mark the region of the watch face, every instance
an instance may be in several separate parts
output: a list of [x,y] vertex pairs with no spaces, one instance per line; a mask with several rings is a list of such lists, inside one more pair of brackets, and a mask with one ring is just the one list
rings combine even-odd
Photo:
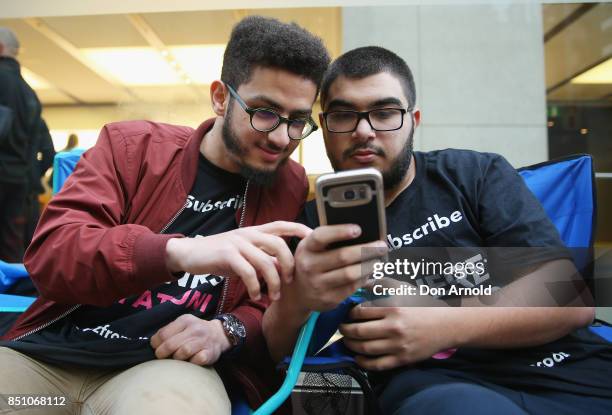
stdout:
[[243,323],[240,323],[235,326],[236,332],[237,335],[241,338],[245,338],[246,336],[246,332],[245,327],[241,324]]
[[228,332],[234,343],[238,343],[242,339],[246,338],[246,331],[244,326],[240,320],[231,315],[225,315],[224,318],[224,327],[225,325]]

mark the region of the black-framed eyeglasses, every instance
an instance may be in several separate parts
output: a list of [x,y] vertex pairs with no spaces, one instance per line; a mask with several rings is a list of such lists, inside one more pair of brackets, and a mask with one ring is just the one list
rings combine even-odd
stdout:
[[238,102],[247,114],[249,114],[251,126],[256,130],[262,132],[269,132],[275,130],[281,123],[287,123],[288,135],[291,140],[302,140],[319,128],[311,117],[293,118],[287,118],[282,116],[272,109],[266,108],[250,108],[230,85],[226,84],[230,93]]
[[382,108],[365,111],[341,110],[322,113],[327,130],[336,133],[347,133],[355,131],[361,119],[366,119],[372,129],[376,131],[394,131],[402,128],[404,120],[404,115],[412,111],[412,106],[406,109],[400,108]]

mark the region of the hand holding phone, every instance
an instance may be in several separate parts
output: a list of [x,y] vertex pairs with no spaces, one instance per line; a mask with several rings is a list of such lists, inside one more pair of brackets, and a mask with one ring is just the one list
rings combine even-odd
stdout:
[[[372,168],[322,175],[316,182],[317,209],[321,226],[317,228],[299,243],[295,252],[295,276],[293,282],[287,288],[287,295],[283,294],[283,298],[290,298],[293,302],[293,307],[302,307],[311,310],[323,311],[335,308],[339,303],[363,286],[370,275],[373,262],[384,259],[387,251],[384,200],[384,192],[381,173]],[[362,229],[358,235],[353,227],[346,224],[356,224]]]
[[315,186],[317,209],[320,225],[351,224],[358,224],[361,229],[361,235],[356,238],[331,244],[330,248],[359,244],[380,240],[384,241],[386,237],[386,225],[384,199],[384,192],[382,176],[379,171],[373,168],[366,168],[321,175],[317,180]]

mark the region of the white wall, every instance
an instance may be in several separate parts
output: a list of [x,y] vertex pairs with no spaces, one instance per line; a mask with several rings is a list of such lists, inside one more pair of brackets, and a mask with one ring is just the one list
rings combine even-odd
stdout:
[[381,7],[352,7],[343,9],[343,51],[360,46],[377,45],[387,47],[404,58],[414,72],[417,91],[417,105],[422,109],[422,123],[415,136],[415,149],[424,151],[452,147],[502,153],[516,167],[542,161],[547,159],[546,109],[541,5],[534,3],[504,3],[497,5],[453,5]]

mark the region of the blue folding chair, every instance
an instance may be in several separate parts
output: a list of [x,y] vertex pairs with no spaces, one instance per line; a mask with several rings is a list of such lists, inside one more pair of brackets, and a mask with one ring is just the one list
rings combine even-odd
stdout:
[[18,312],[23,312],[34,300],[35,298],[15,295],[2,294],[14,285],[19,279],[30,278],[23,264],[19,264],[7,263],[0,260],[0,313],[5,312],[11,313]]
[[[565,244],[570,248],[590,248],[593,243],[595,224],[596,203],[592,157],[585,154],[558,159],[522,168],[518,170],[528,187],[538,199],[557,228]],[[313,356],[331,337],[338,327],[344,320],[351,307],[360,302],[361,298],[357,295],[346,300],[335,310],[321,314],[313,313],[302,329],[291,357],[285,360],[289,363],[285,380],[278,392],[256,411],[254,415],[265,415],[273,413],[290,395],[297,381],[303,367],[311,368],[318,366],[323,369],[336,367],[344,362],[351,361],[352,357],[336,343],[324,356]],[[605,325],[592,328],[592,331],[612,342],[612,328]],[[574,258],[578,266],[582,265],[586,266],[592,262],[588,256]],[[377,405],[370,402],[367,409],[369,413],[377,413]],[[365,395],[367,404],[370,397]],[[364,395],[370,394],[366,388]],[[577,252],[589,252],[585,249]]]
[[18,280],[22,278],[28,278],[28,273],[23,264],[7,263],[0,260],[0,293],[4,292],[14,284]]
[[596,201],[594,181],[594,175],[591,155],[575,155],[538,164],[518,169],[519,174],[523,177],[527,186],[538,199],[551,220],[558,230],[564,243],[571,248],[587,248],[593,245],[596,213]]

